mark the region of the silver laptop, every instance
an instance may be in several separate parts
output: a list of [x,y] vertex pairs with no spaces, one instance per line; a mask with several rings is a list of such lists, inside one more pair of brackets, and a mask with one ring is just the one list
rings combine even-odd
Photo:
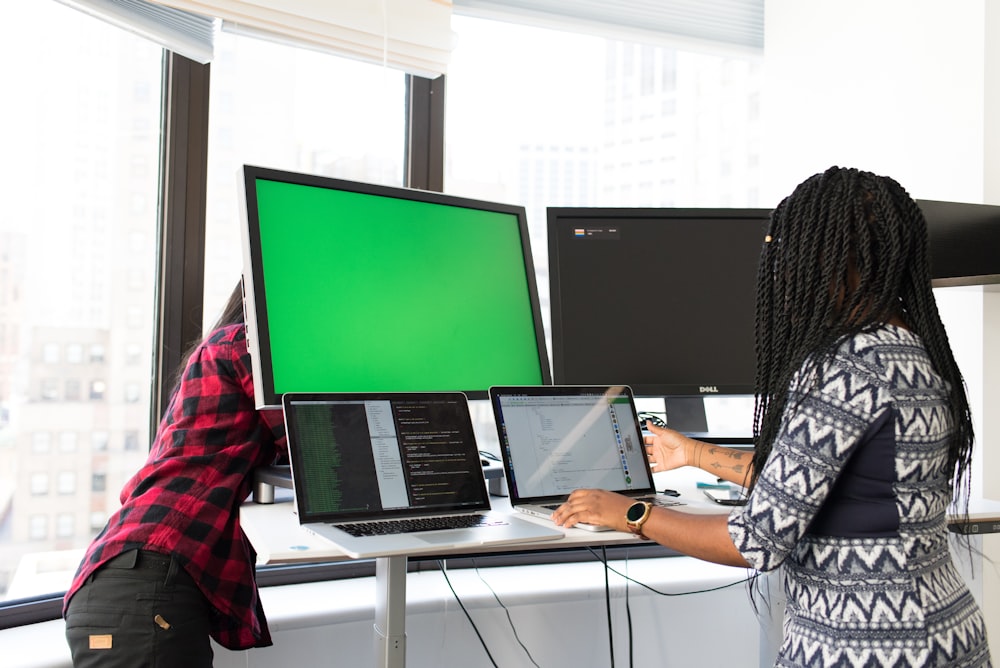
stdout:
[[[632,391],[627,385],[613,386],[494,386],[489,391],[496,422],[510,502],[515,511],[548,518],[573,490],[581,488],[600,488],[664,506],[684,505],[678,498],[655,492]],[[580,529],[609,530],[604,526],[577,524]]]
[[483,546],[560,539],[562,531],[491,509],[466,396],[462,393],[285,393],[282,399],[292,472],[295,506],[301,526],[328,540],[351,557],[363,558],[479,548]]

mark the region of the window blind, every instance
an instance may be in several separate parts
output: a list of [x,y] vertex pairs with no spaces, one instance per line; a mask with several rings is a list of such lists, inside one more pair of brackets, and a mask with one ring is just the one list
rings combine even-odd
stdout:
[[450,23],[452,6],[450,0],[154,0],[157,4],[220,19],[224,30],[333,53],[398,68],[413,74],[433,78],[446,72],[453,41]]
[[542,27],[589,32],[612,38],[644,40],[694,46],[714,50],[731,50],[762,52],[764,40],[764,0],[454,0],[454,12],[458,14],[518,22]]
[[203,64],[211,61],[218,21],[213,18],[139,0],[57,0],[63,4],[83,12],[148,39],[187,58]]

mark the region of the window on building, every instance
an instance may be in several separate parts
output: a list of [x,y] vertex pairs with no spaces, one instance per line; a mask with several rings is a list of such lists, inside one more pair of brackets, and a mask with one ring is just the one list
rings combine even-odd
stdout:
[[104,472],[93,472],[91,475],[91,492],[104,492],[107,488],[107,474]]
[[75,532],[75,516],[71,513],[59,513],[56,517],[56,538],[68,538],[73,536]]
[[31,451],[36,454],[43,454],[51,451],[51,447],[52,437],[51,432],[45,431],[36,431],[31,434]]
[[108,450],[109,439],[109,435],[107,431],[102,430],[99,430],[91,432],[91,447],[94,452],[102,452]]
[[59,495],[66,496],[73,495],[76,491],[76,485],[77,473],[74,471],[62,471],[57,474],[57,492]]
[[66,430],[59,433],[59,451],[62,453],[71,453],[76,452],[78,448],[79,434],[77,431]]
[[54,364],[60,362],[60,348],[59,344],[50,342],[43,345],[42,352],[42,362],[48,364]]
[[124,434],[123,449],[127,452],[134,452],[139,450],[140,439],[138,430],[126,430]]
[[67,401],[79,401],[81,398],[81,381],[77,378],[67,378],[65,382],[64,399]]
[[[105,362],[105,347],[101,344],[92,344],[89,348],[89,361],[95,364],[99,364]],[[96,314],[98,312],[92,311]]]
[[94,380],[90,382],[89,399],[93,401],[99,401],[104,399],[106,388],[106,383],[102,380]]
[[83,345],[79,343],[71,343],[66,346],[66,361],[73,364],[78,364],[83,362]]
[[49,402],[57,401],[60,397],[59,391],[61,383],[60,384],[60,379],[52,377],[45,377],[40,380],[40,398],[42,401]]
[[34,541],[44,540],[48,538],[48,516],[39,514],[34,514],[29,516],[28,521],[28,539]]
[[35,496],[43,496],[49,494],[49,473],[37,472],[29,474],[30,495]]

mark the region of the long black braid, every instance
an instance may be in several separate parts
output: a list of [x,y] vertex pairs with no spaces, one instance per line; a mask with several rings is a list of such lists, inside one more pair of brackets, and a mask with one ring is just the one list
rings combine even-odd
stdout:
[[956,498],[969,491],[973,428],[964,382],[956,363],[932,293],[925,218],[916,203],[895,180],[854,169],[833,167],[804,181],[773,212],[759,265],[756,302],[756,396],[754,414],[755,448],[750,486],[755,483],[771,450],[788,397],[790,381],[803,364],[807,371],[819,371],[847,336],[876,328],[896,315],[922,339],[935,370],[950,385],[950,406],[954,427],[949,445],[948,471],[952,471]]

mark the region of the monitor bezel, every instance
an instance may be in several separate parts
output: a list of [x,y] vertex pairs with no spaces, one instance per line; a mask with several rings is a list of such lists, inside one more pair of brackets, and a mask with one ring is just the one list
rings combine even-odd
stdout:
[[[256,408],[261,409],[281,409],[283,392],[317,391],[313,388],[277,390],[269,353],[271,343],[266,322],[261,322],[258,311],[264,308],[266,298],[260,244],[260,221],[257,215],[257,193],[255,185],[258,180],[276,181],[363,194],[507,214],[516,217],[520,239],[537,353],[541,384],[551,384],[551,371],[529,236],[526,211],[523,206],[454,196],[434,191],[384,185],[252,165],[243,165],[239,171],[239,182],[243,255],[242,279],[247,345],[251,355]],[[488,387],[496,383],[484,380],[481,387],[425,388],[429,390],[462,392],[470,399],[488,399]],[[332,391],[344,392],[357,391],[347,387],[337,387]]]
[[[560,227],[568,218],[576,221],[617,219],[623,221],[645,219],[743,219],[759,223],[762,242],[773,208],[691,208],[669,207],[547,207],[547,230],[549,269],[551,348],[554,385],[577,384],[628,383],[637,397],[740,395],[754,395],[753,378],[744,383],[702,385],[687,383],[643,383],[627,378],[603,378],[575,379],[567,378],[562,343],[566,335],[562,311],[561,286],[558,268],[559,236]],[[638,317],[635,326],[642,326]]]

